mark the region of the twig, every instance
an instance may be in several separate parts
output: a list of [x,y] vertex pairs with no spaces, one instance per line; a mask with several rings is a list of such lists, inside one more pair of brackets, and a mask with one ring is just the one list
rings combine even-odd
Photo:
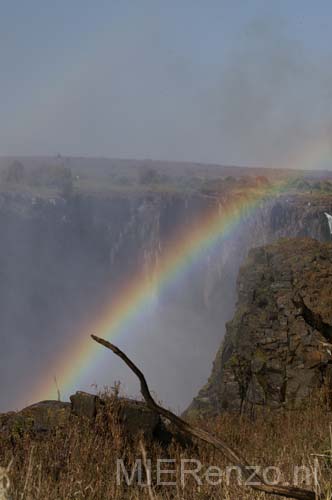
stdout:
[[7,473],[9,473],[13,464],[14,460],[14,457],[12,457],[6,469]]
[[60,403],[61,399],[61,395],[57,380],[57,378],[58,377],[54,376],[54,380],[57,392],[57,399]]
[[151,500],[155,500],[155,496],[154,496],[151,485],[152,484],[151,475],[151,467],[148,466],[147,461],[147,456],[145,448],[142,440],[140,440],[140,447],[143,459],[143,462],[146,473],[147,486],[150,499]]
[[282,496],[299,500],[317,500],[315,492],[297,487],[278,485],[269,485],[257,474],[252,478],[252,468],[246,460],[240,456],[241,455],[218,438],[203,430],[185,421],[170,411],[158,405],[152,397],[144,375],[140,370],[119,348],[107,341],[94,335],[90,336],[98,343],[109,349],[123,360],[126,365],[134,372],[140,381],[141,391],[143,397],[148,407],[170,421],[181,431],[192,437],[194,437],[210,445],[217,450],[222,452],[224,456],[239,468],[246,479],[250,479],[250,487],[256,490],[262,491],[268,494]]
[[25,482],[24,486],[23,491],[21,494],[21,499],[23,499],[28,486],[29,481],[32,474],[32,469],[33,465],[32,465],[34,449],[34,446],[32,446],[30,452],[29,456],[28,467],[26,475]]

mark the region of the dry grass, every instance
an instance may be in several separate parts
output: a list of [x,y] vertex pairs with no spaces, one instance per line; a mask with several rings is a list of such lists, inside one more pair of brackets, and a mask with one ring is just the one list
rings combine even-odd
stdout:
[[[234,481],[226,484],[224,479],[219,485],[210,485],[205,479],[200,487],[193,478],[187,478],[184,489],[181,485],[180,473],[181,458],[200,460],[203,465],[202,473],[210,464],[224,469],[228,465],[221,456],[206,446],[197,446],[185,449],[174,443],[167,449],[151,443],[143,443],[138,428],[137,439],[130,441],[122,433],[121,428],[111,415],[107,419],[99,418],[93,428],[89,422],[76,421],[64,429],[60,429],[51,436],[37,440],[30,435],[2,437],[0,443],[0,465],[6,467],[13,456],[14,460],[10,473],[12,500],[63,500],[162,499],[201,500],[215,499],[238,500],[270,498],[263,494],[254,492]],[[238,416],[224,415],[212,420],[205,420],[199,424],[221,437],[245,456],[252,465],[280,466],[284,482],[294,483],[294,466],[305,465],[312,468],[317,460],[319,464],[318,477],[320,488],[326,492],[331,485],[332,455],[329,427],[332,421],[332,414],[317,400],[303,410],[286,414],[268,413],[257,416],[254,420]],[[128,467],[141,457],[144,475],[151,458],[152,484],[150,488],[142,487],[137,484],[128,487],[123,480],[117,486],[116,475],[116,459],[123,458]],[[176,480],[176,486],[156,486],[156,470],[157,458],[175,459],[175,464],[164,464],[163,468],[177,468],[176,475],[163,476],[164,480]],[[315,457],[316,453],[323,456]]]

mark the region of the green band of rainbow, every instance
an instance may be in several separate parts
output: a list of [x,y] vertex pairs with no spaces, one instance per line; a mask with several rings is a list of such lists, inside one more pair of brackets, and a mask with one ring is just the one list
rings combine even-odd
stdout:
[[[167,250],[160,260],[152,283],[140,271],[117,291],[110,303],[106,305],[104,309],[97,319],[93,318],[90,324],[85,326],[79,336],[81,340],[77,345],[69,346],[67,351],[61,356],[57,366],[51,373],[60,373],[60,385],[65,394],[77,390],[83,375],[94,366],[98,366],[98,359],[102,351],[100,347],[90,339],[92,333],[110,340],[129,330],[135,331],[139,318],[147,311],[155,297],[155,287],[161,287],[169,284],[177,278],[180,273],[188,269],[194,262],[217,242],[220,242],[230,234],[244,218],[250,216],[264,201],[281,194],[288,184],[284,182],[279,182],[274,184],[256,189],[251,189],[234,196],[223,206],[218,203],[210,210],[188,227],[182,228],[181,232],[168,245]],[[50,398],[54,393],[54,381],[51,376],[39,385],[31,396],[33,401]]]

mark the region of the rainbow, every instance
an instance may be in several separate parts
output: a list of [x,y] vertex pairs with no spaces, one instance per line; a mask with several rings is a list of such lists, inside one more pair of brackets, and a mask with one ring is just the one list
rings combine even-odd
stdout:
[[[68,350],[61,356],[55,372],[61,374],[60,383],[61,391],[65,393],[74,392],[78,387],[83,376],[90,368],[98,363],[102,350],[90,337],[91,333],[110,340],[136,328],[139,320],[147,312],[154,300],[156,287],[160,289],[172,283],[184,272],[217,243],[228,237],[241,221],[252,214],[264,201],[281,193],[285,187],[285,182],[278,182],[272,186],[250,189],[244,193],[235,194],[225,205],[217,204],[187,227],[183,228],[172,238],[158,264],[155,272],[153,281],[147,279],[143,273],[139,272],[135,275],[117,291],[110,303],[106,303],[102,312],[82,329],[79,337],[81,341],[75,346],[69,346]],[[35,401],[49,398],[54,392],[54,379],[50,377],[37,387],[34,393],[29,395]]]
[[[217,243],[221,242],[228,237],[237,226],[267,200],[278,196],[288,188],[290,182],[294,176],[288,173],[283,179],[262,187],[249,189],[244,192],[235,194],[223,205],[217,204],[193,223],[176,234],[169,243],[156,268],[153,281],[147,280],[143,273],[139,272],[120,288],[104,306],[103,310],[98,314],[98,318],[92,318],[91,322],[82,328],[79,337],[81,341],[70,347],[60,358],[53,372],[61,375],[60,384],[61,390],[66,394],[77,390],[84,375],[93,367],[98,365],[102,350],[90,337],[91,332],[106,339],[111,340],[136,330],[138,322],[146,313],[155,298],[155,290],[171,284],[184,272]],[[32,401],[46,399],[54,394],[54,379],[50,377],[36,387],[33,393],[29,395]],[[301,156],[296,163],[300,165],[311,163],[317,158],[321,159],[322,148],[317,148],[313,155]]]

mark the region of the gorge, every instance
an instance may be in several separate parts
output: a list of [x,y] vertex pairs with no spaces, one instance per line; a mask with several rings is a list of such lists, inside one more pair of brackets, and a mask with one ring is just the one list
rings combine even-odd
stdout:
[[[98,315],[99,305],[106,299],[110,301],[118,288],[138,268],[145,269],[146,280],[154,280],[154,270],[172,235],[188,225],[212,206],[222,207],[227,201],[227,192],[157,192],[151,189],[141,193],[127,192],[107,194],[78,192],[66,197],[60,194],[41,196],[30,193],[5,190],[0,194],[0,228],[1,232],[0,265],[0,328],[4,332],[1,365],[1,406],[3,410],[34,402],[29,399],[31,387],[42,377],[48,377],[51,385],[55,376],[61,392],[61,366],[52,373],[49,367],[57,367],[57,360],[69,345],[78,342],[91,317]],[[297,193],[286,193],[280,196],[263,200],[254,212],[248,212],[227,237],[222,239],[174,283],[156,292],[155,305],[143,324],[121,341],[141,366],[145,366],[153,388],[166,403],[181,410],[185,409],[209,376],[211,364],[224,335],[224,323],[233,316],[236,294],[236,279],[239,268],[250,248],[266,244],[283,237],[311,237],[323,242],[331,239],[325,212],[331,213],[332,196]],[[96,372],[88,373],[82,387],[74,387],[70,390],[91,388],[91,384],[112,384],[118,377],[125,381],[124,390],[134,394],[138,389],[116,361],[111,368],[106,361]]]

